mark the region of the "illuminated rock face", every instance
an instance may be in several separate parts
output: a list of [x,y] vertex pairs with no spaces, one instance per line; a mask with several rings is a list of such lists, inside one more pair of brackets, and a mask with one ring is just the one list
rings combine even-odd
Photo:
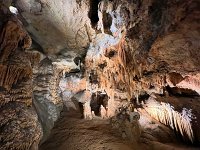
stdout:
[[71,50],[82,53],[87,49],[94,33],[94,32],[90,24],[90,21],[88,17],[89,5],[89,0],[79,1],[72,0],[64,1],[60,0],[56,1],[46,0],[35,0],[31,1],[23,0],[17,0],[16,4],[27,23],[26,29],[33,35],[33,39],[39,44],[40,44],[43,49],[45,53],[51,54],[64,53],[69,50]]
[[33,81],[33,102],[39,117],[39,119],[42,125],[43,129],[43,140],[45,140],[50,133],[50,132],[54,125],[54,123],[58,118],[62,109],[62,101],[59,90],[59,85],[58,87],[60,77],[59,75],[60,71],[53,67],[52,61],[47,58],[43,58],[45,59],[41,60],[37,68],[35,66]]
[[[199,57],[199,32],[197,32],[199,25],[195,22],[199,19],[196,14],[200,14],[197,10],[197,2],[193,1],[189,3],[186,1],[182,1],[182,5],[178,5],[164,1],[153,1],[137,3],[123,0],[118,2],[104,1],[100,2],[99,7],[99,18],[98,27],[101,31],[93,41],[88,50],[85,60],[86,73],[85,73],[87,85],[86,88],[92,92],[105,92],[109,97],[107,109],[108,116],[114,116],[117,109],[125,103],[132,100],[140,106],[141,97],[147,95],[157,94],[165,96],[170,96],[170,99],[173,99],[172,94],[199,96],[199,66],[200,62]],[[184,117],[182,110],[186,107],[180,108],[174,107],[174,110],[166,116],[172,120],[177,120],[178,123],[170,127],[180,132],[182,136],[188,138],[191,142],[199,141],[199,136],[198,132],[194,133],[193,132],[198,124],[195,117],[187,118],[187,115]],[[191,113],[195,116],[199,116],[198,109],[198,104],[188,102],[187,110],[191,109]],[[149,111],[150,115],[165,124],[170,126],[170,121],[159,120],[159,116],[155,116],[154,112]],[[108,21],[108,16],[111,16],[110,27],[103,23]],[[175,106],[181,103],[181,97],[176,104],[172,104],[172,101],[165,101]],[[96,79],[94,83],[90,76]],[[146,103],[151,107],[148,99]],[[176,10],[176,13],[172,13],[172,10]],[[162,110],[165,111],[165,107],[163,106]],[[162,102],[165,99],[160,98]]]

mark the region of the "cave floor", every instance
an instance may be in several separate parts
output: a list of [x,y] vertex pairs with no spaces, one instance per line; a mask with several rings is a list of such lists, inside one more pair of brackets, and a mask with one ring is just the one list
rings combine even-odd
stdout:
[[39,150],[161,150],[159,149],[166,150],[192,150],[194,149],[183,147],[178,146],[171,144],[163,144],[158,142],[150,143],[152,142],[132,143],[127,140],[129,139],[123,139],[117,130],[112,128],[108,120],[95,119],[93,120],[87,120],[81,119],[81,114],[76,112],[71,112],[63,111],[60,118],[55,125],[48,139],[40,146]]
[[144,149],[140,146],[135,144],[134,145],[130,143],[126,140],[122,139],[120,135],[117,131],[113,129],[107,120],[102,120],[98,119],[92,120],[87,120],[81,119],[81,115],[77,113],[73,113],[63,112],[62,111],[61,118],[56,124],[48,140],[45,142],[40,146],[40,150],[121,150]]

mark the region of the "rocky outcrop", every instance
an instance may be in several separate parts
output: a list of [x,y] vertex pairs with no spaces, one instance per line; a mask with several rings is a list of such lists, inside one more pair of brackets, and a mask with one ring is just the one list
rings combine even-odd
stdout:
[[67,77],[63,78],[60,82],[60,86],[62,93],[62,97],[64,104],[67,108],[69,110],[79,110],[78,102],[83,103],[88,99],[89,101],[91,95],[92,94],[89,94],[90,96],[87,98],[84,96],[87,95],[85,89],[86,85],[85,85],[86,83],[84,78],[81,79],[81,76],[79,72],[78,75],[74,75]]
[[[170,95],[169,92],[169,88],[176,87],[182,94],[186,93],[190,95],[194,95],[198,96],[198,94],[193,94],[199,92],[198,88],[199,60],[199,48],[200,46],[197,41],[199,41],[198,22],[199,18],[197,14],[199,14],[198,7],[199,3],[196,1],[183,1],[179,2],[159,1],[130,1],[123,0],[119,1],[101,1],[99,5],[99,18],[98,27],[101,33],[98,34],[88,50],[86,57],[86,71],[85,75],[87,80],[87,88],[92,92],[104,92],[109,96],[108,105],[108,112],[109,116],[115,115],[115,111],[125,102],[134,100],[137,105],[142,106],[139,101],[140,101],[142,96],[149,95],[154,93],[166,96]],[[190,104],[190,107],[192,114],[198,116],[198,114],[194,108],[194,104]],[[187,136],[192,142],[199,139],[192,137],[189,130]],[[112,18],[109,26],[104,23],[109,21],[108,16]],[[194,118],[191,118],[190,128],[192,123]],[[185,130],[186,130],[184,126],[180,126]],[[179,128],[177,132],[182,131]],[[175,9],[177,13],[173,13]],[[194,132],[195,128],[192,129]],[[108,28],[110,32],[108,33]],[[96,80],[91,80],[93,78]]]
[[58,0],[60,1],[42,0],[35,0],[31,1],[21,0],[16,1],[16,5],[20,12],[20,13],[27,23],[26,29],[31,33],[34,40],[40,45],[41,45],[44,51],[49,54],[56,54],[60,53],[65,54],[66,51],[72,50],[78,53],[85,53],[85,52],[91,41],[93,35],[95,34],[90,24],[90,19],[88,18],[89,4],[89,0],[79,1],[69,0],[71,1],[66,1]]
[[54,122],[58,119],[60,112],[62,109],[62,101],[61,96],[59,90],[59,86],[58,86],[60,78],[60,71],[56,70],[53,66],[52,61],[48,58],[44,58],[39,64],[37,68],[34,69],[33,88],[33,102],[39,117],[40,121],[42,125],[44,134],[43,139],[44,140],[46,139],[54,125]]
[[25,51],[25,49],[30,47],[31,43],[31,38],[23,27],[22,23],[18,20],[17,16],[11,14],[8,9],[8,5],[4,5],[7,3],[0,3],[0,8],[1,12],[0,21],[1,22],[0,29],[0,72],[1,76],[0,81],[0,89],[1,87],[0,96],[0,149],[31,149],[37,148],[42,135],[41,127],[38,121],[37,115],[33,107],[32,102],[32,67],[31,60],[37,61],[37,55]]
[[[58,119],[63,108],[63,103],[67,107],[70,105],[66,104],[68,100],[77,92],[76,89],[80,89],[80,84],[76,84],[77,80],[74,80],[76,78],[72,78],[73,80],[69,80],[69,82],[65,79],[72,79],[70,78],[65,77],[71,72],[76,71],[80,71],[80,63],[76,64],[74,60],[75,58],[74,53],[69,53],[68,51],[68,58],[66,57],[49,57],[41,54],[43,57],[40,62],[35,68],[34,66],[33,79],[33,102],[39,117],[39,119],[42,125],[43,129],[43,134],[44,134],[43,138],[41,142],[45,141],[46,139],[49,135],[55,123]],[[69,98],[67,98],[67,94],[65,94],[72,90],[76,91],[76,92],[68,94],[68,96],[72,96]],[[74,86],[71,84],[70,85],[70,81],[74,83],[75,83]],[[75,85],[77,87],[75,90],[75,86],[74,88]]]

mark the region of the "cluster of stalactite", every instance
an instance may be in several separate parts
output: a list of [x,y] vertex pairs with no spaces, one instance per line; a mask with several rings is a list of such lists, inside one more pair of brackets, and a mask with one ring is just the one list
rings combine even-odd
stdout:
[[[30,47],[31,43],[31,38],[23,27],[21,23],[16,16],[4,14],[5,20],[0,20],[2,24],[0,31],[0,132],[0,150],[17,149],[21,150],[28,149],[35,147],[39,144],[40,139],[42,135],[41,128],[35,111],[32,106],[32,65],[30,60],[37,61],[37,58],[35,54],[27,53],[25,51],[26,48]],[[4,5],[0,7],[5,7]],[[7,7],[3,9],[8,9]]]
[[[87,72],[86,76],[88,76],[87,83],[87,89],[94,93],[98,91],[105,92],[109,97],[107,110],[107,117],[110,117],[116,115],[116,110],[121,106],[123,106],[123,101],[129,102],[133,97],[139,105],[139,96],[143,94],[144,92],[150,95],[153,93],[161,94],[167,96],[166,93],[166,86],[175,86],[185,79],[179,74],[175,72],[168,73],[158,72],[154,72],[149,75],[144,73],[140,67],[142,68],[142,66],[137,67],[131,66],[127,60],[129,56],[125,50],[125,46],[126,44],[124,39],[121,39],[117,45],[111,46],[103,50],[103,54],[96,58],[86,57],[86,67],[92,72]],[[192,143],[194,139],[193,130],[191,124],[192,118],[190,114],[188,116],[183,113],[179,113],[167,104],[163,103],[155,105],[152,101],[149,101],[145,110],[153,117],[160,122],[166,125],[168,125],[177,132],[181,134],[184,138],[189,139]]]
[[136,82],[133,81],[132,75],[132,71],[128,70],[127,65],[127,55],[125,49],[125,41],[124,37],[122,37],[117,44],[106,48],[102,50],[102,52],[99,57],[94,56],[93,59],[89,54],[86,58],[86,69],[87,67],[86,76],[87,80],[86,89],[91,91],[92,92],[99,91],[107,94],[109,98],[107,112],[108,117],[115,115],[115,112],[118,107],[115,103],[114,101],[120,100],[119,101],[123,100],[130,101],[130,100],[133,96],[133,91],[136,89],[140,90],[135,86],[138,86]]
[[194,116],[192,115],[191,110],[187,110],[186,108],[183,108],[182,112],[180,113],[174,110],[174,108],[168,103],[160,102],[162,103],[157,102],[153,97],[150,97],[148,102],[146,105],[145,110],[153,117],[157,120],[164,124],[169,126],[173,129],[178,133],[179,133],[186,139],[188,138],[192,143],[194,140],[194,135],[193,130],[191,124],[191,122]]
[[0,86],[4,87],[9,90],[12,86],[13,84],[17,84],[18,81],[24,79],[22,78],[31,77],[32,72],[30,68],[26,69],[28,68],[21,68],[19,65],[19,67],[15,65],[0,65]]
[[[1,48],[0,46],[1,54],[0,61],[3,62],[7,61],[9,56],[12,52],[13,51],[19,46],[23,49],[30,47],[32,43],[30,36],[29,37],[26,31],[22,28],[22,24],[17,20],[18,19],[14,17],[4,25],[0,38]],[[12,40],[9,38],[12,37]],[[21,26],[21,28],[18,27]],[[18,35],[16,34],[17,32],[18,34]]]
[[[129,102],[133,100],[139,104],[139,96],[145,94],[150,95],[154,93],[160,94],[164,96],[169,96],[168,94],[167,87],[181,87],[181,83],[188,84],[193,84],[189,86],[194,88],[194,90],[198,92],[198,82],[193,83],[192,80],[187,83],[188,77],[183,77],[175,71],[171,71],[165,63],[155,64],[154,61],[156,61],[152,58],[144,55],[144,59],[141,58],[137,61],[135,56],[127,49],[128,44],[123,35],[120,40],[114,45],[111,44],[105,48],[99,47],[98,53],[91,54],[90,51],[86,57],[86,75],[87,81],[86,88],[93,93],[98,92],[105,92],[108,96],[108,105],[106,109],[107,113],[107,117],[110,117],[116,115],[116,110],[125,103]],[[191,123],[193,119],[171,109],[168,109],[167,105],[162,104],[159,108],[152,108],[152,111],[148,111],[155,119],[166,125],[168,125],[177,132],[179,132],[184,138],[189,139],[192,143],[194,140],[193,129]],[[164,111],[165,115],[160,112]],[[170,125],[174,123],[171,127]],[[186,83],[182,82],[185,81]]]

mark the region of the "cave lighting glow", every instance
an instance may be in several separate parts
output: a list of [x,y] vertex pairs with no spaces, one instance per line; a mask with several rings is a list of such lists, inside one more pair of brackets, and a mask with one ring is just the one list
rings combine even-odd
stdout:
[[9,9],[11,12],[11,13],[16,14],[18,14],[18,11],[16,7],[12,6],[10,6]]

